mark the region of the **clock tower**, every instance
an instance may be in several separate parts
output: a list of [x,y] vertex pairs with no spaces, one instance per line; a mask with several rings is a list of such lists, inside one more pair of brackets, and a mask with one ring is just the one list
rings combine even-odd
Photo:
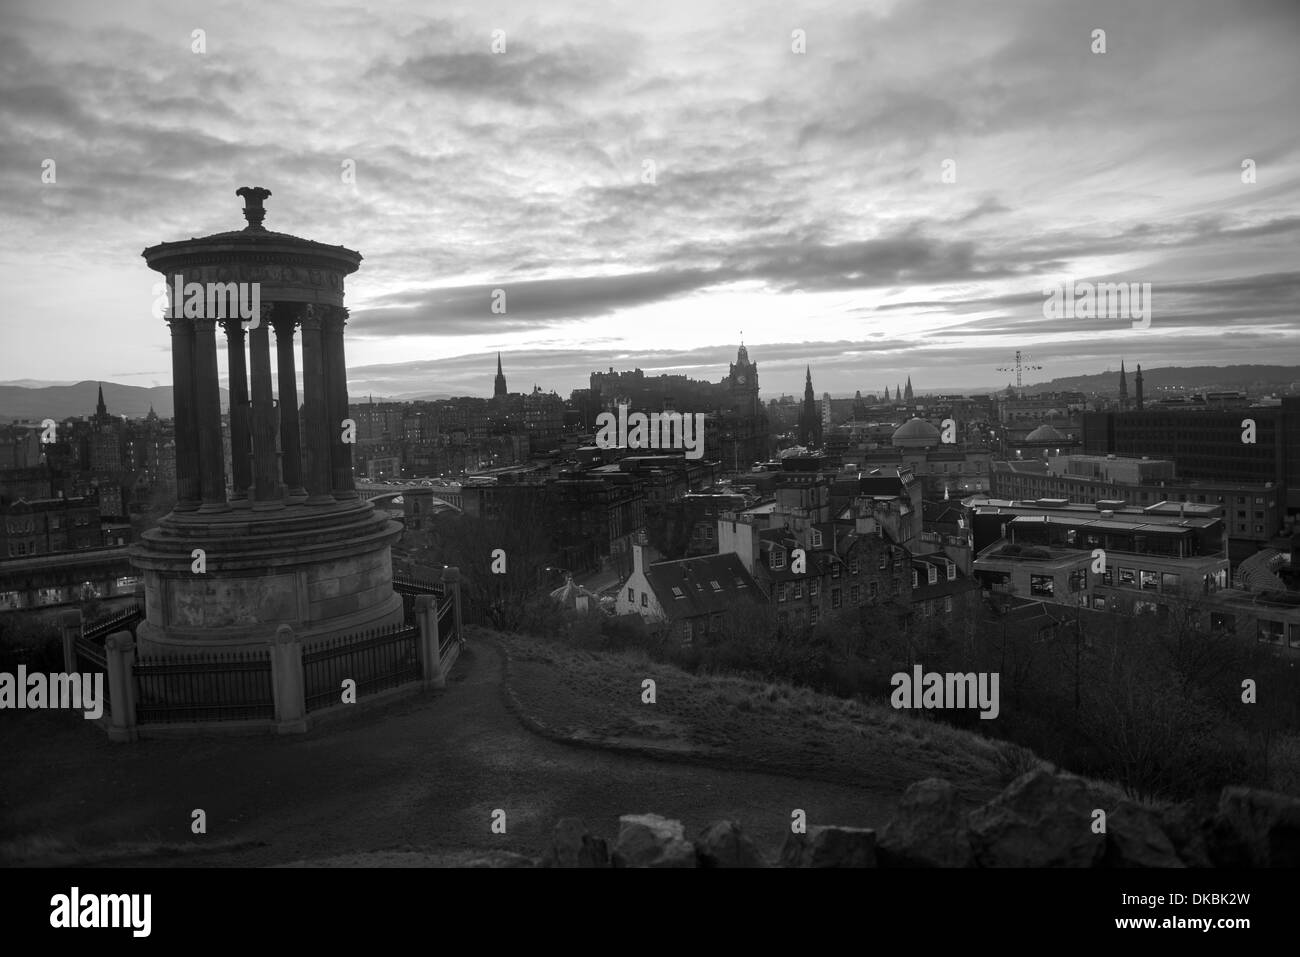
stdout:
[[760,410],[758,394],[759,392],[757,366],[749,358],[746,347],[742,343],[738,350],[736,363],[731,364],[728,380],[728,386],[732,407],[738,414],[748,416],[757,416]]

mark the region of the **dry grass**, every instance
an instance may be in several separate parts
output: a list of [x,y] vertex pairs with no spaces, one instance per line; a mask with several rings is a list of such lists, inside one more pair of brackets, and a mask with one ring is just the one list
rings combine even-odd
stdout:
[[[987,799],[1020,774],[1043,763],[1028,750],[895,709],[884,703],[844,700],[785,683],[757,681],[729,675],[693,674],[651,660],[644,651],[593,653],[525,636],[499,636],[512,658],[511,685],[525,710],[556,730],[581,739],[670,750],[699,757],[843,783],[900,789],[927,776],[946,778],[973,799]],[[656,704],[642,703],[642,682],[646,677],[656,680]]]

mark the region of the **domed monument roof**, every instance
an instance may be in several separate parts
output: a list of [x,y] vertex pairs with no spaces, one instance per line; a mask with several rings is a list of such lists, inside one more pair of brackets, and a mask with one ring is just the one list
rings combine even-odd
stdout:
[[1063,443],[1068,440],[1062,434],[1050,425],[1044,424],[1035,429],[1028,434],[1024,441],[1027,443],[1042,443],[1046,444]]
[[892,437],[892,444],[896,447],[903,447],[922,448],[939,444],[940,438],[940,430],[922,418],[914,417],[896,430]]

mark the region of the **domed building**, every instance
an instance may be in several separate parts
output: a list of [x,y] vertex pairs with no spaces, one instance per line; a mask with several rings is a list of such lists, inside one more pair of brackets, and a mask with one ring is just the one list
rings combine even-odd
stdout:
[[986,491],[992,457],[991,450],[982,443],[973,444],[958,432],[950,443],[945,443],[940,429],[925,419],[913,417],[894,430],[885,443],[860,446],[851,456],[862,471],[867,472],[877,468],[906,467],[923,483],[924,494],[931,500],[940,500],[946,495],[963,495]]
[[941,443],[941,434],[938,428],[923,419],[914,417],[897,429],[892,436],[891,443],[893,447],[898,448],[925,449],[937,446]]
[[1049,424],[1044,423],[1030,431],[1024,438],[1019,440],[1012,439],[1008,442],[1014,447],[1017,458],[1042,458],[1067,453],[1077,448],[1079,441],[1077,437],[1064,434]]

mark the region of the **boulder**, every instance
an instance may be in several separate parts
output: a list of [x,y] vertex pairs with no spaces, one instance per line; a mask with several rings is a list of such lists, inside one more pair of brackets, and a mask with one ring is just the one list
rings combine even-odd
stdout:
[[1191,801],[1168,806],[1159,813],[1160,824],[1179,857],[1186,866],[1194,868],[1208,868],[1214,866],[1206,839],[1206,820],[1211,815]]
[[541,866],[567,868],[610,868],[609,852],[606,840],[590,836],[580,818],[568,817],[560,820],[554,829],[551,847],[543,859]]
[[966,814],[954,786],[944,780],[933,778],[911,784],[905,791],[896,814],[879,835],[879,855],[881,867],[974,867],[975,859],[971,846]]
[[655,814],[621,815],[619,835],[613,852],[613,867],[696,867],[695,846],[685,838],[682,823]]
[[740,824],[734,821],[726,820],[716,822],[704,829],[696,839],[695,846],[700,867],[733,868],[766,867],[767,863],[755,844],[743,831]]
[[1211,828],[1211,855],[1218,866],[1300,867],[1300,799],[1274,792],[1241,787],[1226,787],[1221,793],[1218,812]]
[[971,844],[980,867],[1093,867],[1101,861],[1106,843],[1104,835],[1092,833],[1092,813],[1100,804],[1084,781],[1071,775],[1053,773],[1042,767],[1018,777],[998,797],[969,815]]
[[1187,866],[1179,857],[1173,843],[1162,828],[1157,815],[1131,801],[1123,800],[1106,814],[1106,845],[1104,863],[1106,867],[1182,868]]
[[780,866],[785,867],[816,868],[876,868],[876,835],[874,829],[828,826],[814,826],[808,828],[806,833],[792,833],[787,836],[780,853]]

